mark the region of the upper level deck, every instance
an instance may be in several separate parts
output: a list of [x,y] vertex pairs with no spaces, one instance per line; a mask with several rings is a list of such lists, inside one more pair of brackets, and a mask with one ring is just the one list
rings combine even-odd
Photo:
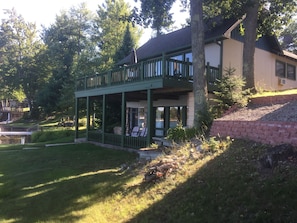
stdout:
[[[147,89],[166,88],[170,87],[175,88],[182,88],[190,90],[192,89],[193,73],[193,66],[191,62],[187,61],[181,61],[163,56],[163,57],[156,58],[144,61],[134,64],[120,67],[116,69],[103,73],[85,77],[77,79],[76,84],[76,97],[90,96],[95,95],[134,91]],[[206,73],[209,91],[213,91],[214,83],[217,79],[220,79],[220,69],[217,67],[212,67],[208,65],[206,67]]]

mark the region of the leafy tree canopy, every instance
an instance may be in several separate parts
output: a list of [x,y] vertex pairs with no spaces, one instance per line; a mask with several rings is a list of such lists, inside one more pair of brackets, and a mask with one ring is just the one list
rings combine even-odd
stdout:
[[281,47],[282,45],[283,49],[287,50],[296,54],[297,54],[297,22],[295,21],[291,23],[284,29],[284,30],[280,35]]
[[39,56],[43,50],[42,44],[37,37],[37,32],[35,24],[25,22],[24,18],[13,9],[11,10],[5,10],[5,14],[8,15],[8,19],[3,19],[0,28],[0,58],[1,90],[2,97],[13,99],[14,98],[20,100],[25,98],[21,95],[25,95],[31,108],[35,99],[37,90],[39,86],[35,83],[39,81],[39,85],[45,77],[46,73],[42,72],[39,66],[38,61]]
[[135,48],[140,36],[140,31],[137,27],[133,27],[128,21],[124,21],[120,18],[132,14],[128,4],[123,0],[106,0],[99,8],[97,12],[97,17],[95,21],[95,26],[98,30],[97,35],[93,37],[97,43],[100,50],[99,55],[100,55],[98,71],[100,72],[105,71],[111,69],[115,65],[116,54],[123,45],[124,37],[127,31],[127,26],[129,27],[130,37],[132,42]]

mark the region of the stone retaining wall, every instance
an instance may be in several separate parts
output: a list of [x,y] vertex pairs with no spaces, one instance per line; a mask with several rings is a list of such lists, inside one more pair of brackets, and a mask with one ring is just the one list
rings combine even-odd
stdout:
[[[216,136],[218,135],[222,137],[230,136],[232,138],[236,138],[252,140],[258,142],[265,144],[276,145],[287,143],[297,146],[297,122],[290,122],[268,121],[237,121],[219,120],[215,120],[211,128],[210,135],[212,136]],[[284,103],[290,101],[297,101],[297,95],[282,95],[284,96],[265,97],[252,99],[250,103],[257,104],[261,104],[265,105],[269,104]]]
[[222,137],[230,136],[232,138],[236,138],[252,140],[258,142],[265,144],[276,145],[287,143],[297,146],[297,123],[287,122],[250,121],[231,121],[217,120],[216,122],[215,120],[211,129],[211,136],[215,136],[219,135]]

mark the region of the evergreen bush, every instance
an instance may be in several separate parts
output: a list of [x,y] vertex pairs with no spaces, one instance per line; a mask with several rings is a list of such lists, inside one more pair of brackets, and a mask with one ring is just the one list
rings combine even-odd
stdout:
[[235,105],[239,107],[245,107],[248,103],[249,96],[251,95],[251,89],[244,89],[246,83],[245,79],[241,76],[236,74],[235,72],[235,68],[233,68],[229,67],[224,70],[224,74],[221,80],[217,80],[216,85],[218,89],[218,91],[214,91],[216,98],[212,99],[216,104],[212,110],[220,115],[223,112],[228,109],[232,106]]

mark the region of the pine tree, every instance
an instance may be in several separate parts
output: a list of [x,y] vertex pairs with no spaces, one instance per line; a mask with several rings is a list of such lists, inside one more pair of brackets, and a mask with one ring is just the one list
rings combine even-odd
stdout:
[[135,48],[136,45],[135,42],[132,37],[130,30],[130,26],[131,25],[127,24],[126,29],[122,43],[120,47],[116,53],[114,59],[115,62],[117,62],[125,57],[130,54],[132,49]]

